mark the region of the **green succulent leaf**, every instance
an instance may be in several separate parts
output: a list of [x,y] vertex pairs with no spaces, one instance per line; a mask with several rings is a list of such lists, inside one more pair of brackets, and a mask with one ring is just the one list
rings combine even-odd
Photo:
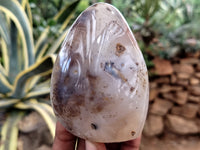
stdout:
[[49,129],[52,136],[53,138],[55,135],[55,127],[56,119],[53,112],[52,107],[45,103],[40,102],[36,101],[38,100],[32,99],[30,101],[23,103],[22,102],[15,105],[16,108],[21,109],[32,109],[38,112],[43,118],[47,124]]
[[10,45],[9,32],[6,24],[6,20],[3,15],[4,14],[0,13],[0,34],[6,42],[6,43]]
[[16,104],[16,103],[20,102],[20,99],[1,99],[0,102],[0,109],[7,108],[11,106]]
[[7,77],[8,74],[4,67],[0,64],[0,74],[4,76],[5,77]]
[[28,93],[25,97],[26,98],[33,98],[38,97],[49,94],[50,92],[50,79],[46,80],[46,81],[36,85],[33,89],[29,92]]
[[[17,0],[1,0],[0,3],[0,11],[1,11],[6,14],[7,17],[11,19],[16,27],[19,34],[22,40],[23,50],[23,55],[22,60],[24,60],[24,67],[26,68],[34,63],[34,57],[33,52],[34,48],[33,43],[32,30],[28,19],[22,7]],[[13,63],[13,66],[10,66],[10,72],[12,72],[16,67],[17,62]],[[8,54],[12,54],[16,52],[16,48],[18,47],[14,47],[10,49],[10,53]],[[10,58],[12,58],[11,56]]]
[[29,1],[27,0],[22,0],[21,4],[23,8],[26,12],[31,26],[32,26],[33,22],[32,21],[32,15],[30,5],[29,6]]
[[[78,5],[80,1],[81,0],[78,0],[74,1],[65,6],[62,10],[59,11],[57,15],[53,18],[53,22],[54,21],[58,23],[61,23],[61,26],[58,32],[61,33],[65,30],[68,24],[72,18],[75,13],[75,10]],[[37,60],[41,58],[45,53],[46,55],[46,48],[49,46],[47,42],[48,40],[48,35],[50,31],[50,27],[48,26],[41,35],[36,43],[35,50],[34,49],[35,56]],[[55,52],[55,48],[56,50],[59,46],[57,43],[55,47],[54,45],[53,51],[51,47],[51,51],[54,52]],[[62,40],[65,38],[62,36],[63,39]]]
[[6,73],[5,72],[3,73],[8,75],[9,67],[9,55],[7,49],[10,49],[10,39],[8,27],[7,28],[5,21],[6,23],[6,20],[2,14],[0,12],[0,37],[1,35],[0,41],[1,45],[0,46],[2,47],[0,47],[2,51],[2,55],[4,68],[2,67],[0,68],[0,72],[1,74],[3,70],[2,69],[2,68],[5,69]]
[[75,11],[74,10],[78,5],[80,1],[81,0],[77,0],[73,2],[72,2],[67,5],[54,17],[55,21],[59,22],[57,23],[62,23],[70,16],[71,12]]
[[52,45],[48,50],[47,52],[47,56],[49,54],[55,53],[58,49],[58,48],[61,44],[66,36],[68,32],[68,29],[66,29],[62,34],[61,36],[60,34],[60,36]]
[[24,97],[26,93],[25,92],[25,88],[30,78],[31,79],[33,77],[38,75],[41,76],[45,75],[51,71],[53,67],[54,61],[55,63],[55,58],[56,56],[52,54],[52,55],[47,56],[42,59],[41,60],[37,62],[26,70],[22,72],[17,76],[15,81],[13,90],[11,94],[10,93],[11,97],[16,98],[20,98]]
[[0,150],[17,150],[17,146],[18,132],[18,126],[17,128],[18,123],[21,119],[23,117],[24,113],[20,111],[12,111],[8,116],[6,122],[5,122],[1,131],[1,141]]
[[[10,41],[11,39],[12,43],[10,46],[7,50],[9,54],[9,56],[8,54],[9,58],[12,58],[12,61],[9,61],[9,80],[12,84],[14,81],[14,80],[18,73],[20,69],[20,61],[18,60],[22,60],[18,58],[17,43],[18,31],[16,27],[16,26],[13,21],[11,21],[10,26],[10,33],[12,33],[12,36],[10,36]],[[18,55],[21,56],[21,55],[22,54]]]
[[48,41],[48,36],[50,28],[49,25],[43,32],[40,36],[35,45],[35,49],[34,50],[35,56],[37,60],[39,59],[39,55],[42,55],[39,53],[44,53],[40,51],[42,51],[42,50],[45,46],[46,44],[48,47],[47,39]]
[[2,75],[0,73],[0,93],[5,94],[9,92],[13,89],[13,86],[11,85],[10,84],[6,78]]

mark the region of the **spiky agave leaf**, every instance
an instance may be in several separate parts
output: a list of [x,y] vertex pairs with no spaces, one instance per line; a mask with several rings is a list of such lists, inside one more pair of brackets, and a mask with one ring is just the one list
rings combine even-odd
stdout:
[[[22,67],[27,68],[34,63],[34,59],[33,50],[34,50],[33,41],[32,30],[27,16],[19,2],[15,0],[4,0],[0,1],[0,11],[1,11],[6,14],[6,16],[12,20],[11,25],[11,30],[13,35],[15,33],[14,37],[16,37],[16,34],[19,34],[21,38],[22,45],[23,50],[23,54],[21,59],[24,60],[24,66]],[[10,49],[6,49],[10,52],[7,54],[10,54],[9,58],[15,59],[15,62],[14,60],[10,61],[9,69],[10,79],[15,78],[16,72],[12,77],[13,72],[15,71],[18,66],[15,65],[18,64],[19,61],[17,53],[18,52],[17,50],[18,46],[12,46],[14,42],[13,40],[16,40],[16,38],[12,38],[12,44]]]
[[[81,0],[77,0],[68,4],[61,10],[58,13],[53,19],[53,21],[60,23],[62,23],[62,25],[60,29],[59,28],[59,33],[62,34],[62,33],[66,28],[69,22],[72,18],[75,12],[75,8],[76,8],[80,1]],[[47,43],[48,35],[50,31],[50,27],[48,25],[47,27],[41,35],[36,43],[35,49],[34,51],[36,59],[38,59],[45,55],[48,47],[51,44]],[[57,46],[57,48],[50,52],[55,52],[59,46]],[[63,38],[64,40],[64,37]]]
[[0,109],[7,108],[12,106],[21,101],[19,100],[21,99],[10,99],[6,98],[8,99],[2,98],[1,97],[0,104]]
[[22,6],[24,10],[25,10],[29,20],[31,26],[31,28],[33,24],[32,20],[32,16],[31,9],[29,3],[29,1],[27,0],[22,0],[21,3]]
[[32,90],[26,93],[28,94],[24,97],[27,99],[40,97],[44,95],[46,95],[50,93],[50,79],[49,79],[45,80],[45,81],[38,84],[34,87],[32,88],[34,89],[30,89]]
[[26,70],[25,70],[18,75],[15,80],[14,85],[13,91],[10,93],[10,97],[15,98],[22,98],[26,95],[25,91],[28,81],[33,77],[37,76],[41,76],[45,75],[49,73],[51,73],[52,68],[55,61],[55,55],[52,54],[52,55],[47,56],[42,59],[30,67]]
[[21,109],[32,109],[38,112],[43,118],[47,124],[47,125],[49,128],[51,134],[54,138],[55,132],[55,117],[52,109],[49,105],[45,103],[39,102],[35,99],[32,99],[28,101],[23,103],[24,102],[21,102],[15,105],[16,108]]
[[24,112],[20,111],[13,111],[8,114],[6,122],[5,122],[1,131],[1,141],[0,150],[13,150],[17,149],[17,144],[18,132],[18,128],[17,126],[19,121],[20,121],[24,114]]

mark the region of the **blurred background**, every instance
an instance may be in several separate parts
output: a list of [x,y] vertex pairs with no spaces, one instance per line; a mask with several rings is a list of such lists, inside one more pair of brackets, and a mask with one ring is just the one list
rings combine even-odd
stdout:
[[141,146],[141,150],[200,150],[200,32],[199,28],[200,20],[200,0],[104,0],[48,0],[0,0],[0,129],[1,133],[0,150],[50,150],[52,145],[52,140],[55,133],[55,118],[49,101],[50,83],[50,78],[52,69],[57,53],[62,42],[67,33],[70,26],[79,14],[90,5],[97,2],[105,2],[110,3],[119,9],[126,19],[135,36],[144,56],[149,72],[150,90],[149,107],[149,111],[143,133]]

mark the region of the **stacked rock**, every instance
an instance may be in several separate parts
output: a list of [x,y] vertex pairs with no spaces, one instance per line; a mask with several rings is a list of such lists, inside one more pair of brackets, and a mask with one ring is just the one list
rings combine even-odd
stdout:
[[200,133],[200,52],[189,55],[185,58],[175,58],[172,60],[164,60],[156,57],[153,61],[155,66],[153,71],[158,75],[156,77],[150,78],[150,103],[149,114],[145,126],[144,131],[144,135],[148,136],[152,136],[161,135],[169,132],[180,135],[194,135]]

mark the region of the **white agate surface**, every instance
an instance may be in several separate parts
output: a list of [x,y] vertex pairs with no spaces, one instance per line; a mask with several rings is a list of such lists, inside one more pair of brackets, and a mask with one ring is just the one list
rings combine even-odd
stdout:
[[53,70],[51,86],[51,98],[54,111],[58,119],[66,128],[70,132],[78,137],[92,141],[105,143],[126,141],[137,138],[140,135],[143,128],[147,113],[149,93],[148,76],[146,65],[141,52],[134,37],[121,13],[117,9],[110,5],[105,3],[97,3],[85,10],[77,19],[72,26],[62,45],[61,49],[59,53]]

